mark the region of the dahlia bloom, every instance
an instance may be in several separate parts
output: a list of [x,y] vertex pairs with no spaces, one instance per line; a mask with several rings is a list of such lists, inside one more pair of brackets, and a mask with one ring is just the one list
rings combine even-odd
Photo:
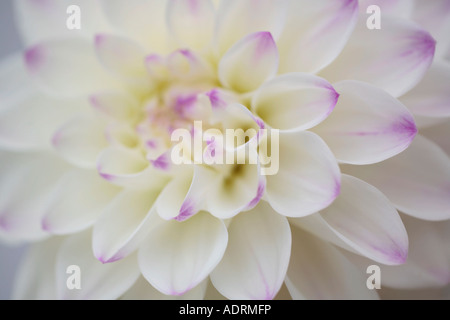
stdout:
[[[81,10],[81,30],[66,28],[67,3],[60,0],[16,0],[17,21],[27,50],[0,63],[0,189],[0,239],[10,242],[25,241],[33,243],[18,272],[13,298],[22,299],[203,299],[223,297],[230,299],[272,299],[276,297],[299,299],[376,299],[380,295],[366,286],[366,266],[380,265],[383,286],[402,289],[444,287],[450,283],[450,222],[450,122],[450,40],[450,1],[414,0],[223,0],[72,0]],[[172,160],[180,145],[173,135],[181,130],[200,144],[179,163]],[[381,9],[381,29],[368,29],[366,9],[376,3]],[[230,129],[252,132],[235,143],[218,143],[220,135]],[[81,271],[81,288],[69,288],[67,269],[75,264]],[[234,162],[220,163],[213,161],[230,155]]]

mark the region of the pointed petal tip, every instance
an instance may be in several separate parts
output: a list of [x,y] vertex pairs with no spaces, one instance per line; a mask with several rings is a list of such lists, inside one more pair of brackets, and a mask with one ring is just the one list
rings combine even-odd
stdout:
[[43,64],[45,62],[45,58],[44,49],[41,45],[37,45],[33,47],[32,47],[25,51],[24,57],[25,63],[29,72],[33,74],[36,73]]
[[105,41],[107,37],[105,34],[96,34],[94,38],[94,42],[96,47],[98,47],[102,45]]

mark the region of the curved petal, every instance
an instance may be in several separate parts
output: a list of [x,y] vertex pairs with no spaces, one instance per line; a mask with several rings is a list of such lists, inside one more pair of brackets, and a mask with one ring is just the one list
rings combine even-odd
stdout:
[[223,222],[203,212],[196,215],[185,222],[169,221],[156,230],[152,231],[141,246],[139,252],[139,266],[144,277],[156,288],[163,293],[169,295],[182,295],[196,286],[205,279],[220,261],[227,246],[228,237],[226,228]]
[[400,98],[400,101],[406,105],[415,115],[436,118],[450,117],[450,93],[448,89],[450,81],[450,62],[435,61],[420,83],[405,95]]
[[209,0],[194,0],[190,1],[180,0],[169,0],[167,8],[168,24],[169,29],[181,45],[194,49],[203,49],[211,44],[214,27],[215,9],[213,3]]
[[377,299],[378,296],[375,290],[369,290],[366,286],[366,281],[364,272],[362,268],[357,268],[349,261],[334,247],[296,228],[292,228],[292,249],[291,258],[286,279],[286,285],[291,295],[294,300],[302,299],[318,299],[322,300],[341,299],[354,299],[358,300]]
[[66,19],[70,16],[67,10],[69,4],[58,0],[47,0],[43,1],[29,0],[18,0],[13,2],[15,6],[15,14],[18,27],[22,37],[26,44],[35,44],[49,39],[62,38],[73,35],[74,32],[81,36],[88,38],[93,36],[94,32],[103,32],[108,31],[110,27],[105,18],[98,1],[84,0],[74,0],[70,2],[70,5],[77,5],[81,8],[82,22],[81,29],[71,30],[66,27]]
[[80,116],[70,120],[59,129],[52,137],[52,143],[57,152],[65,159],[72,164],[84,168],[94,168],[98,157],[101,151],[107,147],[107,141],[105,135],[105,125],[101,118],[89,116]]
[[279,76],[267,82],[260,87],[253,97],[252,102],[252,109],[263,121],[273,128],[284,130],[296,129],[297,130],[306,130],[316,125],[325,119],[329,115],[336,105],[339,95],[327,81],[318,77],[304,73],[294,73],[280,76]]
[[262,202],[253,210],[235,217],[228,228],[229,243],[223,259],[211,275],[211,279],[215,288],[223,295],[229,299],[262,299],[269,300],[274,298],[282,285],[285,277],[289,261],[291,246],[291,237],[289,225],[286,218],[279,215],[272,210],[268,204]]
[[414,87],[422,78],[430,66],[434,56],[436,42],[427,32],[411,22],[387,16],[383,18],[383,25],[381,29],[374,32],[366,27],[366,20],[362,19],[342,52],[332,64],[319,74],[333,83],[340,80],[352,79],[367,82],[385,90],[395,97],[399,97]]
[[17,271],[13,287],[12,299],[17,300],[53,300],[57,298],[55,277],[56,267],[56,255],[61,244],[62,238],[53,237],[49,239],[30,246],[24,256]]
[[283,29],[285,22],[288,6],[288,0],[273,1],[269,0],[251,1],[230,0],[226,1],[221,1],[217,13],[217,19],[215,39],[216,52],[221,56],[239,40],[248,35],[255,32],[267,31],[271,33],[275,39],[278,39]]
[[87,40],[79,38],[68,38],[61,40],[48,40],[28,49],[25,53],[24,58],[28,71],[38,82],[45,89],[53,95],[62,96],[77,96],[105,90],[117,88],[118,84],[101,66],[96,57],[93,44]]
[[137,85],[150,87],[149,76],[146,69],[145,62],[146,51],[138,44],[128,39],[128,38],[115,35],[103,34],[97,34],[95,38],[95,48],[97,56],[104,67],[109,71],[127,81]]
[[180,296],[174,296],[166,295],[160,292],[149,284],[149,283],[145,278],[141,276],[136,282],[121,298],[121,300],[202,300],[204,299],[208,282],[206,280],[202,282],[194,288],[184,294]]
[[15,154],[7,152],[0,152],[0,161],[2,164],[0,173],[1,177],[0,184],[0,233],[7,235],[9,239],[22,240],[35,240],[42,239],[46,234],[41,227],[41,220],[44,214],[51,195],[58,181],[65,172],[69,171],[68,165],[61,160],[50,153],[35,153]]
[[[348,175],[342,175],[341,195],[327,208],[321,211],[320,215],[322,219],[325,228],[324,232],[331,232],[336,234],[340,239],[359,253],[376,261],[388,265],[395,265],[405,263],[408,251],[408,237],[404,226],[397,211],[387,198],[378,190],[374,187],[363,181]],[[302,218],[298,218],[298,223],[302,224]],[[333,243],[340,245],[339,241]]]
[[358,1],[354,0],[317,0],[312,2],[307,0],[298,0],[294,1],[290,1],[289,13],[287,19],[286,26],[278,43],[281,57],[280,62],[280,73],[293,72],[302,72],[315,73],[327,66],[337,57],[344,47],[350,36],[356,24],[358,16]]
[[[58,299],[69,300],[104,300],[117,299],[132,286],[138,278],[140,274],[137,262],[136,256],[134,255],[111,264],[103,264],[96,260],[92,253],[91,244],[91,232],[87,231],[67,238],[62,244],[57,255],[56,264],[56,275],[57,293]],[[67,272],[68,267],[73,265],[79,266],[81,280],[81,289],[77,290],[70,290],[67,285],[70,276]]]
[[352,166],[346,166],[343,170],[348,173],[364,180],[381,190],[392,202],[398,209],[405,213],[421,219],[434,221],[450,219],[450,164],[449,157],[435,144],[423,137],[418,135],[409,148],[397,156],[375,165],[366,167]]
[[336,107],[330,116],[313,130],[324,139],[339,161],[352,164],[369,164],[385,160],[401,152],[407,148],[415,137],[417,131],[414,119],[408,109],[384,91],[363,82],[349,80],[340,82],[334,85],[340,96]]
[[316,212],[330,205],[339,194],[340,190],[340,171],[336,161],[333,155],[321,138],[315,134],[310,132],[287,132],[280,133],[279,142],[279,146],[276,146],[277,141],[270,142],[274,145],[271,150],[275,147],[279,147],[279,163],[270,164],[273,166],[279,165],[279,169],[278,174],[267,176],[267,199],[271,206],[278,212],[284,215],[292,217],[302,217]]
[[[442,287],[450,284],[450,269],[448,244],[449,238],[450,225],[448,221],[442,222],[432,222],[420,220],[404,215],[401,216],[408,232],[410,244],[408,258],[405,264],[397,266],[381,266],[382,281],[382,285],[392,288],[407,289],[421,289]],[[360,256],[351,255],[347,255],[354,265],[365,267],[374,263],[372,261]]]
[[166,9],[168,0],[129,0],[125,2],[122,0],[101,0],[102,7],[106,15],[112,26],[116,28],[119,32],[132,38],[137,41],[148,50],[156,51],[160,53],[168,53],[173,47],[168,43],[168,39],[171,39],[166,23]]
[[75,169],[63,176],[54,190],[42,221],[42,226],[45,230],[54,234],[65,234],[77,232],[85,229],[93,224],[107,205],[117,194],[119,189],[100,178],[97,172],[93,170],[83,170]]
[[223,85],[239,92],[247,92],[255,90],[265,81],[273,76],[277,73],[279,60],[277,46],[270,32],[258,32],[249,35],[239,41],[230,48],[220,61],[218,69],[220,81]]
[[93,233],[93,248],[95,257],[102,263],[114,262],[127,256],[137,248],[150,231],[162,222],[155,212],[154,207],[156,199],[160,192],[161,188],[150,190],[131,190],[125,189],[109,204],[95,223]]
[[100,114],[110,119],[113,119],[120,122],[133,122],[136,118],[138,114],[139,108],[139,102],[133,95],[119,92],[106,92],[102,93],[98,93],[91,95],[89,100],[92,107]]

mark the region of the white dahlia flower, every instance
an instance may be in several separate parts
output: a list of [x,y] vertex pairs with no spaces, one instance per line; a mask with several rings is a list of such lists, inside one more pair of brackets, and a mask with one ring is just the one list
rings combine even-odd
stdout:
[[[0,63],[0,237],[7,242],[33,242],[18,272],[13,298],[22,299],[208,299],[222,297],[230,299],[373,299],[380,295],[367,284],[367,266],[380,265],[382,286],[401,289],[442,288],[450,283],[450,61],[450,0],[116,0],[15,0],[17,22],[27,50]],[[371,28],[378,10],[366,12],[372,4],[381,8],[378,27]],[[230,129],[245,134],[224,142]],[[79,12],[81,29],[70,27]],[[72,272],[79,271],[79,283],[70,283]]]

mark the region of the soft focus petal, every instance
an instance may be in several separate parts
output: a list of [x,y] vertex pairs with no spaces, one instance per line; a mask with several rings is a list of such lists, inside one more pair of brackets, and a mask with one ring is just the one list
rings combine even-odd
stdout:
[[367,82],[385,90],[395,97],[401,96],[416,85],[427,71],[433,59],[436,43],[429,33],[412,22],[387,17],[383,17],[382,29],[373,31],[367,28],[365,19],[361,19],[351,38],[343,51],[333,63],[321,72],[321,76],[332,82],[350,79]]
[[332,62],[339,54],[348,40],[355,26],[358,15],[358,1],[354,0],[317,0],[313,1],[305,0],[291,0],[290,3],[286,26],[278,42],[281,58],[280,73],[295,72],[308,72],[313,73],[317,72]]
[[222,221],[202,212],[184,222],[171,221],[167,222],[157,229],[151,232],[139,249],[139,266],[144,277],[156,288],[163,293],[169,295],[182,295],[196,286],[207,277],[220,261],[227,246],[228,237],[226,228]]
[[87,115],[84,115],[70,120],[66,123],[58,130],[54,134],[52,138],[52,143],[57,152],[65,159],[72,164],[84,168],[95,168],[96,162],[101,150],[107,147],[107,141],[105,135],[105,125],[100,118]]
[[413,117],[408,109],[384,91],[363,82],[349,80],[340,82],[334,85],[340,96],[338,103],[331,115],[318,126],[312,129],[324,139],[340,162],[355,164],[369,164],[385,160],[405,150],[413,140],[417,132]]
[[168,27],[169,29],[181,45],[194,49],[203,49],[211,43],[213,34],[215,11],[213,4],[210,0],[191,0],[187,1],[183,0],[169,0],[167,8],[168,20]]
[[450,219],[450,158],[437,145],[419,135],[407,150],[395,157],[375,165],[365,167],[355,166],[347,166],[343,170],[370,183],[382,191],[398,209],[405,213],[421,219],[434,221]]
[[339,95],[334,89],[326,80],[312,75],[301,73],[291,73],[293,74],[284,75],[277,77],[267,82],[260,87],[253,97],[252,103],[252,107],[255,113],[266,123],[273,128],[284,130],[296,129],[301,130],[309,129],[322,121],[331,113],[337,102]]
[[283,283],[288,265],[291,247],[291,238],[289,224],[285,218],[275,213],[268,204],[262,202],[253,210],[235,217],[228,228],[229,238],[229,243],[223,259],[211,275],[211,279],[215,287],[221,294],[230,299],[244,299],[269,300],[274,298]]
[[450,120],[447,120],[442,123],[431,127],[426,128],[421,130],[421,134],[432,141],[440,146],[447,154],[450,158],[450,139],[447,137],[450,137]]
[[80,170],[76,169],[64,175],[54,190],[42,221],[42,227],[47,231],[54,234],[64,234],[78,232],[92,225],[97,219],[102,211],[106,206],[117,194],[119,189],[103,180],[95,170]]
[[138,114],[139,110],[139,102],[133,95],[121,92],[111,91],[113,92],[106,92],[98,93],[91,95],[89,100],[92,107],[101,115],[109,119],[113,119],[120,122],[133,122],[136,118]]
[[64,96],[75,96],[92,93],[110,88],[115,88],[118,86],[111,76],[101,66],[96,57],[93,44],[85,39],[73,37],[60,40],[51,40],[43,42],[28,49],[25,53],[24,58],[29,72],[38,82],[45,89],[53,95]]
[[[408,248],[408,236],[396,209],[382,193],[374,187],[356,178],[343,174],[342,179],[341,193],[337,199],[327,208],[320,212],[326,232],[333,232],[345,243],[361,254],[381,263],[389,265],[403,264],[406,259]],[[296,219],[296,223],[301,225],[303,219],[309,219],[309,217]],[[331,241],[339,246],[340,242]],[[323,233],[322,232],[316,235],[320,237]],[[309,228],[303,228],[306,230],[311,231]],[[328,241],[327,236],[323,237]]]
[[420,83],[405,95],[400,98],[400,101],[406,105],[415,115],[436,118],[450,117],[450,92],[449,88],[450,80],[450,63],[446,62],[435,61]]
[[215,42],[217,53],[221,56],[234,44],[239,40],[248,35],[255,32],[267,31],[271,33],[275,39],[278,39],[283,29],[285,23],[288,6],[288,0],[282,0],[276,1],[268,0],[252,1],[230,0],[220,1],[220,3],[217,14],[217,20]]
[[257,32],[249,35],[239,41],[224,55],[219,64],[218,70],[219,74],[219,78],[223,85],[239,92],[247,92],[255,90],[265,81],[277,73],[279,59],[276,44],[272,36],[269,32]]
[[[360,14],[368,16],[367,10],[370,6],[375,5],[379,7],[383,15],[391,15],[395,17],[410,18],[411,15],[416,2],[418,2],[414,0],[359,0]],[[371,10],[371,14],[373,13]],[[421,0],[418,1],[421,2]]]
[[165,295],[150,285],[148,281],[143,277],[141,276],[136,282],[121,298],[123,300],[202,300],[204,299],[208,282],[206,280],[202,282],[194,288],[182,295],[178,296]]
[[366,286],[366,280],[365,275],[362,270],[357,268],[348,261],[335,247],[312,236],[307,233],[296,228],[292,228],[292,250],[290,263],[286,279],[286,285],[293,299],[319,299],[323,300],[340,299],[354,299],[358,300],[377,299],[378,296],[375,290],[369,290]]
[[103,263],[113,262],[124,258],[137,248],[150,231],[162,222],[153,209],[155,201],[160,191],[158,188],[153,190],[125,190],[111,202],[99,218],[95,223],[93,234],[93,247],[96,258]]
[[[104,300],[117,299],[132,286],[139,276],[139,271],[136,256],[134,255],[112,264],[103,264],[96,259],[92,253],[91,245],[92,239],[89,231],[66,238],[62,244],[57,255],[56,268],[56,278],[58,299],[69,300]],[[72,265],[77,265],[80,269],[81,275],[81,289],[77,290],[70,290],[67,285],[70,274],[67,273],[67,268]]]
[[340,173],[339,168],[333,155],[324,142],[316,134],[309,132],[294,132],[290,133],[280,133],[279,142],[279,169],[278,174],[267,176],[267,198],[269,203],[275,210],[281,214],[292,217],[300,217],[308,215],[318,211],[330,205],[339,194],[340,184]]

